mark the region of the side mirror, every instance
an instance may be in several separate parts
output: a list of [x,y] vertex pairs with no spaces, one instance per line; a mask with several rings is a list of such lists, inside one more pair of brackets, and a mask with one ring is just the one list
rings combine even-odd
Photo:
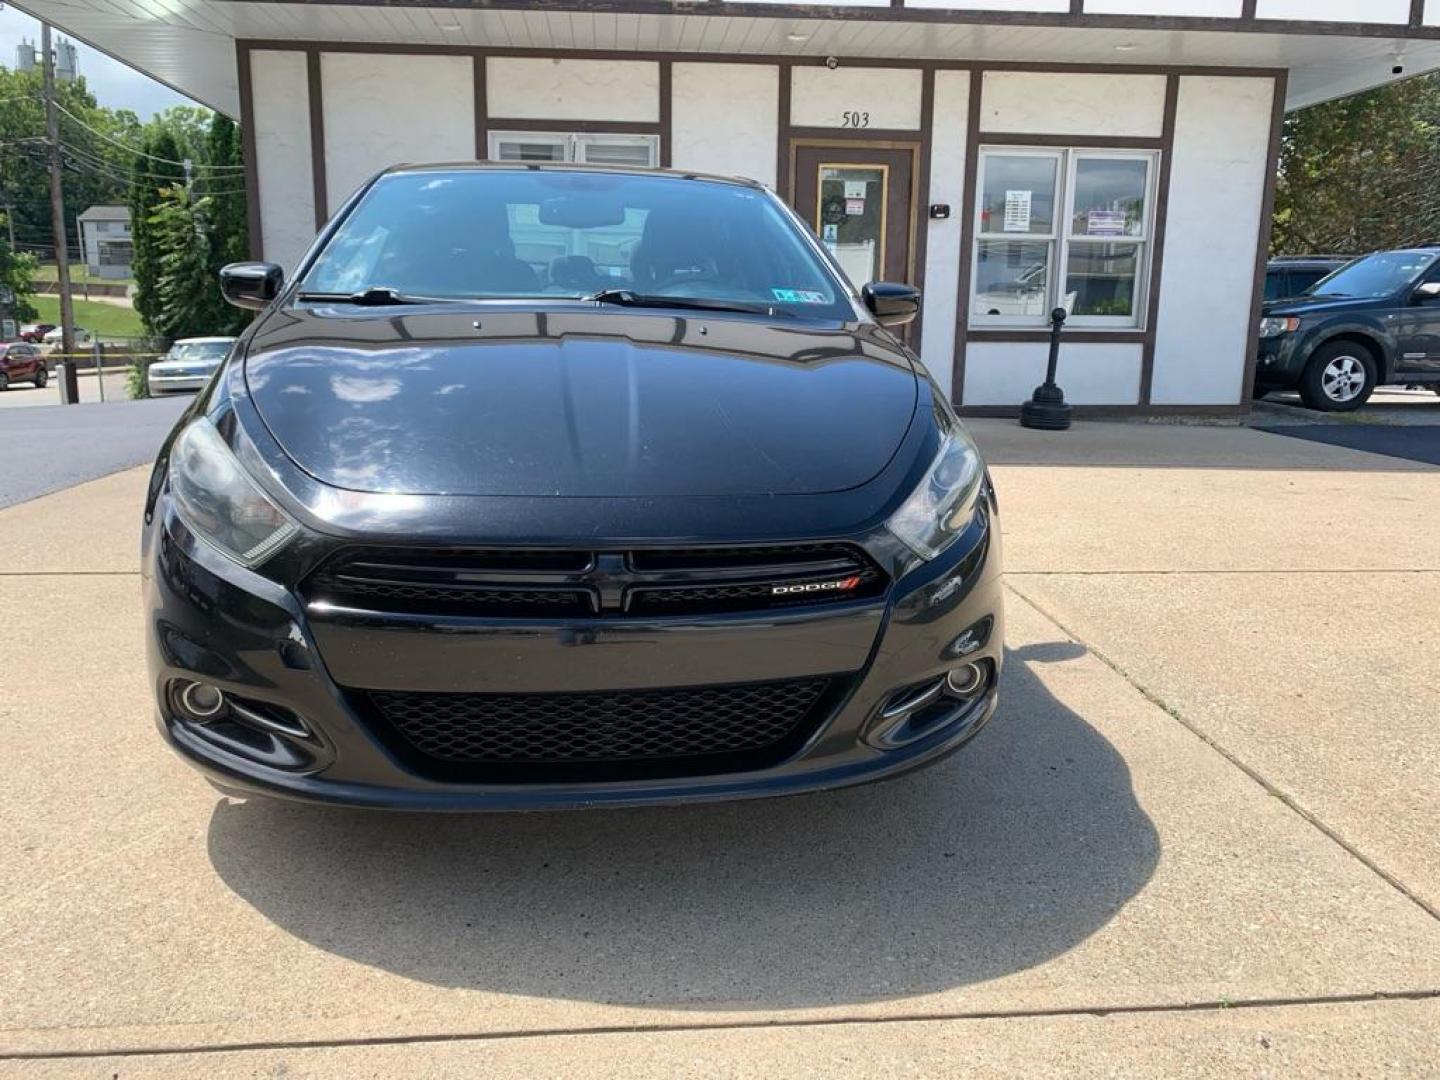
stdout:
[[921,295],[918,289],[906,284],[886,282],[872,282],[862,287],[861,296],[866,307],[880,324],[888,328],[895,328],[906,325],[915,319],[920,309]]
[[1413,300],[1418,303],[1426,303],[1433,302],[1440,298],[1440,282],[1428,282],[1417,287],[1413,295]]
[[244,262],[225,265],[219,272],[221,291],[225,300],[236,307],[254,310],[262,309],[279,294],[284,282],[284,271],[279,265],[265,262]]

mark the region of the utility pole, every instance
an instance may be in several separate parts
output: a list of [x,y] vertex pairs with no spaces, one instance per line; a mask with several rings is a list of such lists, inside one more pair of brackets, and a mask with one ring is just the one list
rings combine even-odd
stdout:
[[71,299],[68,254],[62,185],[58,113],[55,98],[55,68],[50,24],[41,21],[41,48],[43,63],[43,82],[49,155],[49,179],[52,222],[59,289],[59,303],[62,334],[62,351],[65,356],[61,394],[62,403],[73,404],[79,401],[78,384],[76,376],[73,304]]

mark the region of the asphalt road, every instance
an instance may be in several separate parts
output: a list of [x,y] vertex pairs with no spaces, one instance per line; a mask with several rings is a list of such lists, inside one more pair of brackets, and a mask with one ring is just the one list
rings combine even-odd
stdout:
[[192,398],[189,394],[155,400],[40,406],[0,411],[0,460],[6,464],[0,471],[0,508],[144,463],[154,455],[161,442]]

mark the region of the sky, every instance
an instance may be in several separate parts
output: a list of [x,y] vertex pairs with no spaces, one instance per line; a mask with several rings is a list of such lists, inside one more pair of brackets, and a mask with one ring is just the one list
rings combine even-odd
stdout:
[[[76,40],[79,70],[100,104],[107,107],[131,109],[143,120],[171,106],[195,103],[135,70]],[[40,32],[39,21],[7,4],[0,6],[0,66],[14,67],[17,45],[26,38],[38,47]],[[65,36],[54,30],[55,37]]]

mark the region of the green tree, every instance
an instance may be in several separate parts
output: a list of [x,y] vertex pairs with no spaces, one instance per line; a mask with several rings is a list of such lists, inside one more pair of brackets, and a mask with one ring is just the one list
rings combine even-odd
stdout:
[[242,151],[238,128],[229,118],[217,113],[213,116],[207,136],[205,158],[206,169],[198,182],[199,193],[207,200],[210,211],[204,223],[208,242],[212,334],[238,334],[250,321],[250,313],[231,306],[224,301],[218,286],[218,272],[227,263],[245,261],[249,257],[247,201],[244,188]]
[[[154,216],[165,200],[162,192],[184,186],[184,171],[180,147],[172,132],[163,128],[149,132],[141,146],[142,156],[136,157],[129,199],[133,248],[132,273],[136,284],[134,305],[148,332],[162,336],[167,332],[162,327],[171,321],[166,316],[159,284],[164,256],[167,252],[156,230]],[[195,236],[191,236],[185,245],[191,249],[198,247]]]
[[209,334],[212,330],[213,307],[210,300],[212,289],[208,263],[208,250],[201,231],[201,222],[210,214],[212,207],[207,199],[194,197],[189,187],[182,184],[160,191],[160,200],[148,219],[147,233],[158,254],[155,289],[156,309],[154,328],[160,335],[172,339]]
[[1276,254],[1340,253],[1346,255],[1440,239],[1440,77],[1431,75],[1400,82],[1348,98],[1299,110],[1285,118],[1272,247]]
[[[126,145],[140,127],[133,113],[112,111],[99,106],[82,78],[56,86],[68,221],[65,225],[74,259],[78,250],[74,216],[92,205],[125,203],[133,155]],[[48,192],[46,128],[39,71],[21,72],[0,68],[0,190],[12,208],[18,248],[49,255],[53,240]]]
[[[0,308],[8,306],[10,316],[18,322],[36,319],[38,312],[29,299],[33,294],[33,277],[37,261],[28,253],[11,250],[8,245],[0,246],[0,301],[8,294],[8,304],[0,304]],[[0,235],[5,232],[7,223],[5,214],[0,213]]]

